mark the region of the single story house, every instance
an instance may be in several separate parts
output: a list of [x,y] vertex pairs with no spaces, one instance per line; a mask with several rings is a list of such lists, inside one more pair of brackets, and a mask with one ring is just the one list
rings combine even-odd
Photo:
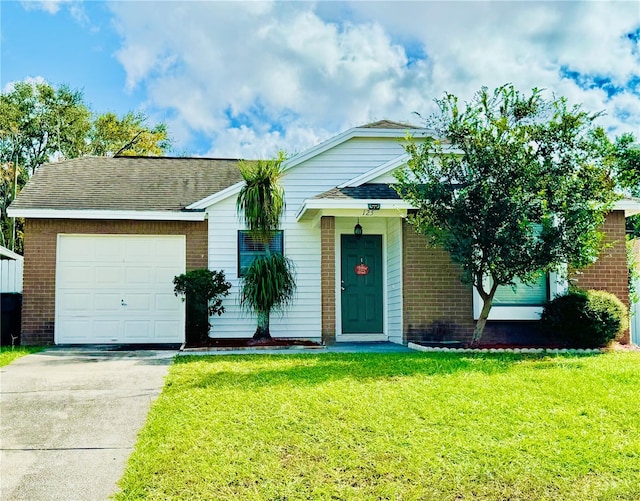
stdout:
[[[235,202],[242,183],[236,160],[191,158],[87,157],[42,166],[10,207],[9,216],[25,218],[25,255],[22,336],[23,344],[142,343],[178,343],[184,341],[184,305],[173,293],[172,278],[186,270],[204,267],[224,271],[233,288],[224,302],[226,313],[212,319],[214,337],[250,337],[256,322],[238,307],[238,277],[255,252],[236,212]],[[394,182],[393,171],[408,160],[402,143],[408,131],[418,140],[430,131],[386,120],[351,129],[285,161],[282,181],[287,202],[281,231],[271,243],[295,262],[298,288],[295,304],[284,316],[271,318],[272,336],[310,339],[324,342],[388,340],[399,344],[414,340],[469,341],[479,310],[478,298],[471,286],[460,283],[458,270],[444,251],[426,247],[424,238],[405,222],[411,208],[389,185]],[[537,319],[544,301],[566,285],[552,275],[533,287],[516,291],[506,287],[496,302],[484,337],[487,342],[519,343],[538,342],[531,322]],[[640,212],[640,202],[623,199],[609,214],[604,228],[612,245],[595,264],[575,277],[581,287],[607,289],[629,304],[624,240],[626,216]],[[360,238],[353,233],[357,225],[363,230]]]

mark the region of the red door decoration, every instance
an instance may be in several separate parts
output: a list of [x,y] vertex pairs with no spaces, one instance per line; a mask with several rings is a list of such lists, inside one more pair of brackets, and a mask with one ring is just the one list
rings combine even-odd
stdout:
[[363,263],[361,263],[355,266],[355,274],[358,275],[362,275],[360,276],[367,275],[369,272],[369,266]]

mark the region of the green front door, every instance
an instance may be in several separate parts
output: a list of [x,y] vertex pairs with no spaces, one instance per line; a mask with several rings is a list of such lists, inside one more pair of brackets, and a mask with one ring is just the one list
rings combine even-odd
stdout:
[[379,334],[383,333],[382,264],[382,235],[362,235],[359,239],[352,235],[341,235],[341,288],[342,334],[360,334],[364,333]]

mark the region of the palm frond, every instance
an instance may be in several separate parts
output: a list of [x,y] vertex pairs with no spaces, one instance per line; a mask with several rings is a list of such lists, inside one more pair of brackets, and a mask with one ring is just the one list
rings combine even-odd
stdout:
[[255,239],[266,242],[272,237],[274,231],[278,229],[285,208],[284,191],[279,182],[282,172],[282,163],[285,157],[282,153],[276,159],[268,160],[260,160],[253,162],[240,162],[239,168],[245,183],[238,195],[236,203],[236,209],[248,230],[252,232]]
[[282,312],[288,308],[294,301],[296,288],[295,277],[295,268],[292,261],[279,253],[257,257],[251,264],[241,282],[240,303],[241,307],[248,311],[263,312],[268,313],[273,311]]

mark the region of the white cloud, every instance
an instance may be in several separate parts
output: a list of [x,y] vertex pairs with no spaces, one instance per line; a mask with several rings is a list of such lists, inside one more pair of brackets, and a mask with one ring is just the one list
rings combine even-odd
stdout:
[[21,4],[28,10],[42,10],[51,14],[55,14],[59,11],[62,4],[71,2],[71,0],[21,0]]
[[[606,110],[603,122],[614,132],[640,128],[639,96],[624,86],[637,72],[640,62],[626,34],[640,27],[640,15],[635,2],[365,2],[340,3],[276,2],[117,2],[110,5],[122,44],[116,55],[125,69],[128,89],[145,89],[150,110],[169,110],[169,126],[184,145],[192,134],[211,138],[210,155],[252,157],[273,153],[279,148],[297,152],[348,127],[383,118],[415,122],[412,111],[428,114],[433,108],[432,99],[448,91],[467,99],[484,84],[491,88],[510,81],[523,90],[542,86],[592,110]],[[602,89],[581,87],[570,74],[588,74],[606,80],[621,90],[611,96]]]
[[3,93],[8,93],[12,92],[15,88],[16,83],[23,82],[27,84],[31,84],[33,87],[37,84],[44,84],[48,83],[42,76],[38,76],[34,77],[29,76],[20,81],[12,81],[6,83],[2,90]]
[[92,26],[83,5],[83,0],[20,0],[20,2],[26,10],[40,10],[48,13],[54,15],[60,11],[62,7],[67,7],[72,17],[80,24],[86,27],[90,27],[94,30],[98,29],[94,26]]

